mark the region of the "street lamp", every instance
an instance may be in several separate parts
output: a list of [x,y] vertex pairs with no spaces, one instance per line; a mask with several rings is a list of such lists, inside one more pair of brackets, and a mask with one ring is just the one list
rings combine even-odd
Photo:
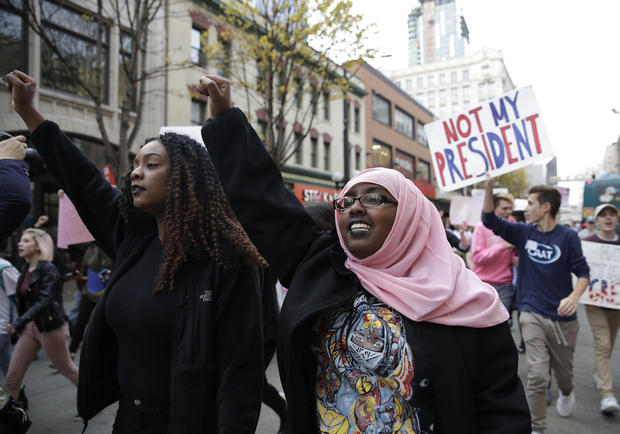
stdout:
[[334,183],[335,183],[335,187],[336,189],[340,189],[340,185],[343,181],[344,180],[344,176],[342,173],[338,172],[334,172],[331,174],[331,178]]

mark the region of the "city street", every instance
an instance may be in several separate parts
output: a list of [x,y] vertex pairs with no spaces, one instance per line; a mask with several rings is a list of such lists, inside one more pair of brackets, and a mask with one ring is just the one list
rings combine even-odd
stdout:
[[[593,361],[593,340],[583,306],[579,308],[580,329],[575,360],[575,378],[577,403],[573,417],[561,418],[554,407],[558,392],[554,382],[552,389],[553,402],[549,409],[546,434],[592,433],[603,434],[616,434],[620,432],[620,414],[613,417],[605,417],[600,414],[599,407],[600,398],[592,383]],[[29,369],[25,378],[26,390],[30,404],[29,413],[33,422],[28,434],[79,434],[82,429],[82,422],[76,418],[75,399],[76,389],[63,377],[48,366],[49,360],[42,350]],[[106,434],[111,432],[117,406],[113,405],[91,420],[86,434]],[[262,434],[276,434],[279,424],[279,419],[272,410],[263,405],[257,433]],[[617,385],[616,390],[620,390],[620,350],[616,349],[612,359],[612,372]],[[275,359],[268,368],[268,379],[281,391]],[[525,379],[525,358],[520,354],[520,378]],[[70,303],[66,302],[66,308],[70,308]],[[70,300],[70,293],[65,300]],[[513,332],[517,333],[515,324]]]

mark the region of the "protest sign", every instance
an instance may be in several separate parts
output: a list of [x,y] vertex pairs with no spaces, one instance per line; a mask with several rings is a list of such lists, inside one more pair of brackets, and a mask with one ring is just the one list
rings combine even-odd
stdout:
[[552,157],[553,153],[532,87],[528,86],[508,93],[501,97],[482,104],[448,119],[433,122],[425,126],[438,185],[442,191],[450,191],[480,182],[485,180],[485,172],[489,172],[493,177],[522,168],[538,161]]
[[58,225],[57,244],[58,248],[66,248],[70,245],[94,241],[94,238],[85,226],[67,195],[63,193],[59,195]]
[[483,206],[483,197],[477,197],[460,196],[451,199],[449,213],[451,224],[457,226],[465,223],[469,226],[476,226],[481,220],[481,214]]
[[620,246],[594,242],[582,241],[582,245],[583,253],[590,268],[590,284],[580,299],[580,303],[616,309],[620,309],[620,267],[617,266],[620,262]]
[[161,126],[159,133],[163,134],[167,132],[172,132],[178,134],[187,135],[198,143],[204,145],[201,134],[202,126]]

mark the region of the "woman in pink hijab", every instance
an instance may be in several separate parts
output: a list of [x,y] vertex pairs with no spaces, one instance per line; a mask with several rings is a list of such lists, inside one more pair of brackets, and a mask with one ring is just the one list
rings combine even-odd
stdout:
[[506,322],[509,316],[494,290],[471,273],[449,247],[438,211],[413,184],[397,171],[381,168],[366,169],[351,179],[334,202],[336,228],[322,232],[282,182],[282,176],[242,112],[231,107],[229,82],[207,75],[200,80],[199,91],[210,95],[210,108],[215,118],[207,120],[201,132],[233,209],[249,235],[288,291],[280,316],[278,351],[279,370],[288,403],[289,433],[531,433],[530,417],[522,385],[517,374],[517,352]]

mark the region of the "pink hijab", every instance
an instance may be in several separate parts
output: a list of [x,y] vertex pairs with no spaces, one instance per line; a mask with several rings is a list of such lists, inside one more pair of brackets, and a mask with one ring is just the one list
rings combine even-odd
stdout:
[[344,265],[356,274],[364,288],[383,302],[392,307],[411,320],[470,327],[487,327],[506,321],[509,315],[501,303],[497,292],[489,285],[483,282],[472,272],[465,267],[464,263],[453,251],[447,240],[439,213],[431,202],[427,200],[413,183],[396,170],[383,168],[369,168],[353,177],[343,188],[342,196],[356,184],[371,183],[384,187],[398,202],[396,215],[392,229],[380,249],[366,259],[359,259],[352,255],[344,244],[338,223],[339,212],[336,212],[336,225],[340,242],[348,257]]

